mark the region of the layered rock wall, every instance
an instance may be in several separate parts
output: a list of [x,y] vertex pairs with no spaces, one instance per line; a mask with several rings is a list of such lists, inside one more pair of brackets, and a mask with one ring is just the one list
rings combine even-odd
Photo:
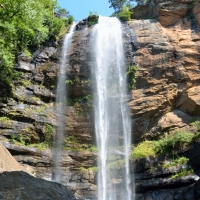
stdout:
[[[57,78],[59,67],[61,46],[56,45],[44,46],[34,52],[32,58],[28,58],[23,54],[18,57],[18,61],[15,68],[20,74],[21,78],[6,92],[2,93],[0,108],[0,134],[2,143],[15,157],[20,163],[32,166],[35,171],[37,177],[39,177],[51,180],[51,173],[52,156],[50,148],[52,146],[53,136],[57,123],[55,98]],[[62,183],[69,186],[72,190],[76,190],[77,196],[83,196],[82,191],[85,193],[94,193],[93,196],[96,196],[96,185],[93,186],[95,177],[95,170],[89,169],[91,167],[96,166],[96,150],[95,143],[92,98],[92,80],[91,76],[92,70],[92,64],[90,61],[90,52],[91,48],[89,39],[90,29],[81,30],[78,25],[73,37],[71,45],[69,49],[67,62],[66,64],[67,78],[66,82],[67,86],[67,92],[66,113],[64,117],[66,121],[66,132],[63,139],[62,168],[63,174]],[[90,192],[90,187],[94,187],[94,192]],[[62,37],[59,43],[62,44]]]
[[[198,93],[199,87],[199,75],[200,71],[199,66],[199,35],[197,26],[188,21],[187,24],[170,28],[164,28],[155,20],[141,20],[133,21],[130,26],[132,26],[136,33],[136,45],[138,49],[135,53],[135,59],[138,67],[136,87],[138,88],[131,93],[132,98],[130,105],[133,115],[134,123],[133,132],[137,134],[140,138],[145,132],[149,132],[152,137],[156,137],[163,132],[178,128],[187,127],[192,118],[199,116],[199,97]],[[142,128],[136,124],[143,124]],[[139,139],[134,135],[135,140]],[[136,130],[138,126],[140,130]]]
[[[153,15],[156,19],[138,20],[133,20],[127,24],[123,24],[124,38],[124,49],[126,57],[126,67],[137,66],[135,90],[130,90],[130,107],[132,119],[132,142],[136,144],[146,139],[154,140],[168,133],[182,129],[195,132],[195,128],[190,121],[199,120],[200,92],[200,62],[199,58],[200,44],[200,38],[198,24],[198,1],[193,5],[191,1],[177,1],[169,2],[151,1],[149,5],[140,5],[141,12],[135,12],[135,18],[141,18]],[[0,106],[0,135],[4,145],[20,163],[32,165],[36,172],[36,175],[43,178],[51,179],[51,167],[52,159],[50,149],[43,149],[51,145],[54,129],[57,123],[55,104],[55,94],[61,46],[49,45],[34,52],[32,58],[28,58],[23,54],[19,56],[15,69],[21,73],[22,79],[16,81],[12,88],[0,91],[2,96]],[[91,199],[95,199],[97,192],[96,180],[97,164],[94,129],[93,104],[92,88],[94,84],[93,75],[93,64],[91,60],[92,42],[90,38],[92,27],[87,27],[86,21],[82,21],[77,25],[68,54],[68,61],[66,65],[67,77],[66,83],[68,96],[65,119],[66,123],[66,132],[63,145],[63,178],[62,183],[66,184],[75,192],[77,197]],[[193,185],[199,178],[194,175],[176,180],[170,180],[169,175],[182,171],[182,167],[176,167],[168,169],[157,169],[158,166],[172,159],[168,157],[131,160],[132,173],[136,174],[136,190],[138,199],[157,199],[161,198],[174,199],[181,199],[187,191],[191,191],[192,199],[198,197],[197,190],[199,182],[195,184],[195,191]],[[181,151],[190,158],[191,164],[197,174],[200,168],[199,155],[195,149],[198,143],[194,143],[189,149]],[[193,8],[197,20],[185,18]],[[168,189],[176,186],[175,190]]]
[[144,4],[138,5],[134,8],[132,16],[133,19],[155,19],[163,26],[173,26],[177,24],[182,24],[184,23],[183,19],[185,18],[188,19],[192,19],[196,18],[199,25],[199,1],[186,0],[175,0],[171,1],[155,0],[151,0]]

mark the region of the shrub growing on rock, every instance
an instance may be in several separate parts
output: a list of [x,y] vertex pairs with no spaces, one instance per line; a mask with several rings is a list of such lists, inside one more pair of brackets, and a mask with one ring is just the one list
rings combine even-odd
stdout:
[[131,19],[131,15],[132,13],[129,9],[129,8],[124,6],[121,11],[117,14],[118,18],[122,21],[129,21]]
[[3,1],[0,8],[0,19],[1,17],[0,26],[0,80],[6,84],[10,84],[13,78],[18,78],[16,73],[13,72],[13,67],[16,55],[22,52],[26,53],[30,47],[36,46],[40,44],[46,40],[51,38],[55,39],[60,33],[64,27],[72,23],[73,18],[68,19],[60,18],[55,15],[57,7],[57,2],[53,0],[47,0],[43,1],[35,0],[36,1],[28,0],[14,0],[10,1]]
[[97,24],[99,17],[100,16],[95,13],[94,15],[91,11],[88,17],[88,25],[89,27],[93,25]]
[[145,141],[141,143],[134,149],[134,150],[132,154],[132,158],[143,158],[151,156],[155,156],[156,154],[155,149],[154,151],[155,145],[155,141]]
[[172,135],[168,135],[166,134],[164,139],[161,139],[157,141],[155,141],[155,148],[156,153],[160,153],[169,152],[172,150],[173,150],[186,147],[188,144],[192,142],[194,135],[194,134],[189,132],[183,131],[175,131]]
[[153,156],[164,153],[169,152],[174,153],[174,151],[178,151],[181,147],[181,149],[187,148],[190,143],[195,139],[195,134],[190,132],[182,131],[176,131],[171,134],[172,135],[165,134],[165,136],[164,138],[157,141],[146,141],[142,142],[134,149],[132,154],[132,158],[142,158],[146,157]]

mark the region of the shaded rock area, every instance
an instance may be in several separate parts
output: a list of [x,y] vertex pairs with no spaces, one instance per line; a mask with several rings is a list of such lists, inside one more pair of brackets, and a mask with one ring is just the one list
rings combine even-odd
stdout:
[[146,200],[151,199],[155,200],[166,199],[173,200],[175,199],[180,200],[185,199],[187,200],[194,199],[194,200],[199,198],[198,190],[197,188],[200,182],[198,169],[200,168],[199,161],[199,150],[200,146],[199,143],[193,143],[190,149],[179,154],[179,156],[184,156],[189,159],[189,163],[175,163],[173,158],[171,157],[169,153],[154,157],[143,158],[131,160],[131,169],[132,179],[135,179],[136,200]]
[[[193,199],[198,199],[199,197],[197,188],[199,184],[200,180],[198,175],[191,171],[191,173],[187,175],[181,176],[174,176],[184,171],[189,171],[191,168],[191,163],[186,165],[182,164],[178,165],[173,165],[173,159],[167,156],[160,156],[158,157],[153,157],[138,159],[134,160],[134,169],[131,170],[134,170],[135,174],[133,178],[135,179],[136,193],[136,200],[145,199],[143,200],[151,199],[155,200],[164,199],[169,199],[173,200],[175,199],[179,200],[184,199],[188,200]],[[196,153],[197,149],[193,148],[190,150],[183,154],[190,158],[190,162],[193,162],[192,155],[194,156],[194,150]]]
[[[57,78],[59,67],[61,46],[54,45],[52,46],[44,46],[32,53],[32,57],[30,59],[23,54],[19,55],[17,64],[13,68],[21,74],[21,78],[17,80],[9,92],[2,93],[0,101],[0,138],[3,144],[15,158],[19,162],[30,166],[34,169],[36,177],[45,178],[43,179],[51,180],[52,157],[50,148],[52,144],[55,128],[57,124],[55,98]],[[63,175],[62,183],[69,186],[76,194],[77,197],[87,196],[96,196],[97,187],[94,184],[95,170],[88,168],[96,166],[96,149],[95,144],[93,114],[91,88],[91,69],[92,65],[89,61],[89,55],[90,44],[89,39],[90,29],[82,31],[77,29],[72,41],[72,45],[69,49],[68,56],[68,62],[66,66],[67,72],[67,81],[66,79],[68,97],[67,102],[66,113],[64,117],[66,121],[66,133],[63,139],[62,167]],[[4,91],[4,87],[0,92]]]
[[35,178],[24,172],[20,171],[21,172],[5,172],[0,174],[0,199],[8,199],[6,200],[21,199],[44,200],[56,200],[54,199],[61,200],[74,200],[76,199],[72,193],[64,186],[58,183],[54,182],[50,182],[42,179],[36,178]]
[[193,13],[197,21],[198,25],[200,25],[200,3],[198,0],[196,1],[195,1],[193,9]]

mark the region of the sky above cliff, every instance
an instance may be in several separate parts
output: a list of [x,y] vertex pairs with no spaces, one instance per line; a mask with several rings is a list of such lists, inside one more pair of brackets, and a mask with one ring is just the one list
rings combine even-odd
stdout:
[[115,11],[111,8],[109,8],[110,4],[109,5],[108,0],[68,0],[58,0],[59,5],[63,8],[64,8],[71,13],[70,14],[74,16],[75,20],[79,21],[87,17],[88,17],[90,11],[94,13],[96,10],[97,14],[104,16],[109,16]]

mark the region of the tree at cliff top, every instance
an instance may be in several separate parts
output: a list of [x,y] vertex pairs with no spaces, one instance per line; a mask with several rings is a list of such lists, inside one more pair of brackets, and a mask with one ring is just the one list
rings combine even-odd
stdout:
[[28,50],[30,46],[36,46],[47,39],[54,38],[60,33],[60,30],[68,24],[68,20],[66,18],[56,17],[55,12],[57,8],[57,2],[54,0],[42,0],[44,1],[36,0],[0,0],[0,81],[5,83],[9,83],[15,75],[13,72],[13,66],[16,55],[22,52],[26,54],[30,54]]
[[109,3],[112,5],[109,7],[114,7],[112,8],[116,11],[110,16],[114,17],[118,17],[120,20],[125,21],[129,21],[131,18],[132,11],[131,13],[130,9],[133,8],[133,4],[130,4],[132,3],[130,2],[134,0],[109,0]]
[[[135,9],[136,5],[141,4],[147,4],[151,1],[149,0],[108,0],[108,1],[110,4],[110,8],[112,7],[114,9],[114,13],[110,16],[114,16],[119,18],[120,20],[120,17],[122,21],[126,21],[130,20],[130,17],[132,13],[134,12],[134,7]],[[128,15],[129,17],[127,17]],[[124,20],[125,19],[127,20]]]
[[124,7],[128,7],[129,9],[133,7],[134,5],[135,0],[108,0],[109,4],[110,2],[110,7],[112,7],[114,9],[115,13],[119,13],[123,8]]

